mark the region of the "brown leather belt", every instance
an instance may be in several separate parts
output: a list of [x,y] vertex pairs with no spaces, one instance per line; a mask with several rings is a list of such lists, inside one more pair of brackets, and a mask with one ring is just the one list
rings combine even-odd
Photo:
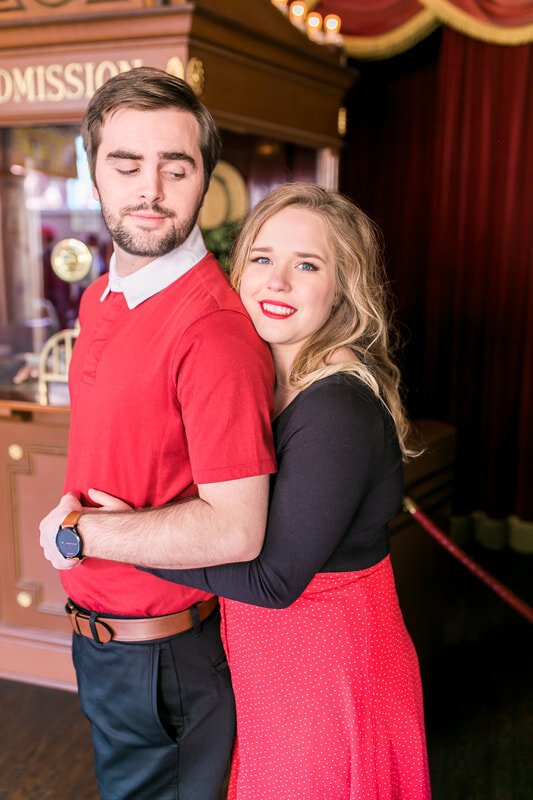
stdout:
[[102,615],[93,615],[88,612],[81,610],[69,599],[66,605],[67,614],[76,633],[87,638],[91,638],[100,643],[106,643],[112,640],[119,642],[143,642],[172,636],[193,628],[195,616],[198,621],[203,621],[214,611],[218,604],[218,597],[213,597],[206,601],[201,601],[190,609],[168,615],[143,618],[115,618]]

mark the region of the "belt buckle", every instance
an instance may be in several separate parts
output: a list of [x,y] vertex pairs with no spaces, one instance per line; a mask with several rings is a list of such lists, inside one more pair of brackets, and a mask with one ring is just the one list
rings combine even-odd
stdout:
[[[98,644],[102,644],[107,643],[114,638],[114,633],[111,627],[109,626],[95,614],[88,614],[79,610],[69,598],[66,603],[65,610],[75,620],[75,629],[79,635],[83,636],[78,620],[81,619],[89,623],[89,627],[93,640]],[[106,635],[102,640],[100,637],[98,627],[101,627]]]
[[75,629],[78,635],[83,635],[80,629],[78,621],[79,618],[86,620],[87,622],[91,622],[89,616],[78,609],[74,604],[70,598],[68,598],[65,608],[66,613],[75,621]]

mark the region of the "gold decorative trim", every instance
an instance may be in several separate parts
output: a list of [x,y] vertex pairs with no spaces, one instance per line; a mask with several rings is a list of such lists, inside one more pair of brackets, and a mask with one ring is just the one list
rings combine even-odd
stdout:
[[188,61],[186,70],[183,62],[177,55],[168,60],[165,68],[166,72],[180,79],[184,80],[190,85],[197,97],[202,97],[205,86],[205,72],[203,63],[200,59],[193,57]]
[[533,23],[516,26],[503,26],[477,19],[446,0],[417,0],[443,22],[458,31],[471,37],[489,43],[515,46],[528,43],[533,41]]
[[373,36],[355,36],[343,35],[343,44],[345,52],[351,57],[363,60],[378,60],[394,56],[406,51],[428,36],[440,26],[441,22],[432,12],[426,9],[422,10],[403,24],[386,33]]
[[[477,19],[448,0],[417,0],[424,9],[405,23],[386,33],[375,36],[355,36],[343,34],[343,47],[347,55],[362,60],[378,60],[397,55],[409,49],[438,28],[440,24],[445,24],[461,33],[484,42],[502,45],[519,46],[533,41],[533,23],[513,26],[505,26],[483,20]],[[313,10],[321,0],[308,0],[308,9]]]
[[173,56],[168,60],[165,68],[166,72],[180,79],[185,80],[185,70],[183,62],[178,56]]
[[201,98],[204,92],[205,84],[205,74],[203,62],[199,59],[194,57],[188,61],[186,72],[186,80],[193,90],[197,97]]
[[16,600],[17,604],[23,608],[30,608],[33,604],[33,598],[30,592],[26,591],[19,591],[16,595]]
[[19,461],[23,459],[24,455],[24,450],[22,446],[16,443],[9,445],[8,452],[9,458],[13,461]]
[[228,162],[221,160],[217,164],[212,174],[209,188],[200,211],[198,220],[200,228],[208,230],[212,229],[227,222],[237,222],[246,216],[249,208],[249,198],[247,185],[239,171]]
[[337,131],[340,137],[345,137],[347,132],[347,108],[343,106],[338,109],[337,122]]
[[80,281],[88,275],[90,271],[93,259],[91,251],[87,245],[82,241],[74,238],[67,238],[59,241],[55,244],[50,255],[51,265],[54,272],[59,278],[68,283]]

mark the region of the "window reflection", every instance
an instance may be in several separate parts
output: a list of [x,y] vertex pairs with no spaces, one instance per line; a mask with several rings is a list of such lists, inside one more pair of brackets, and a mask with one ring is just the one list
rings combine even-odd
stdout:
[[[98,201],[94,200],[87,161],[77,125],[52,127],[24,127],[0,130],[0,220],[3,244],[0,250],[0,396],[35,400],[37,392],[36,380],[40,353],[46,340],[59,330],[75,327],[82,290],[106,270],[111,248],[110,239],[102,220]],[[89,247],[92,259],[88,273],[82,279],[66,280],[63,273],[54,268],[52,254],[56,245],[71,238]]]

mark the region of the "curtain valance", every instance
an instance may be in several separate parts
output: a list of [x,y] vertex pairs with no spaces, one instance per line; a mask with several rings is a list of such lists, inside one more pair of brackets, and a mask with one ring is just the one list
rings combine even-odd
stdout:
[[307,4],[324,14],[335,13],[341,16],[345,50],[350,56],[361,59],[379,59],[386,58],[407,50],[443,24],[452,28],[472,38],[495,44],[513,46],[533,41],[533,3],[529,0],[321,0]]

